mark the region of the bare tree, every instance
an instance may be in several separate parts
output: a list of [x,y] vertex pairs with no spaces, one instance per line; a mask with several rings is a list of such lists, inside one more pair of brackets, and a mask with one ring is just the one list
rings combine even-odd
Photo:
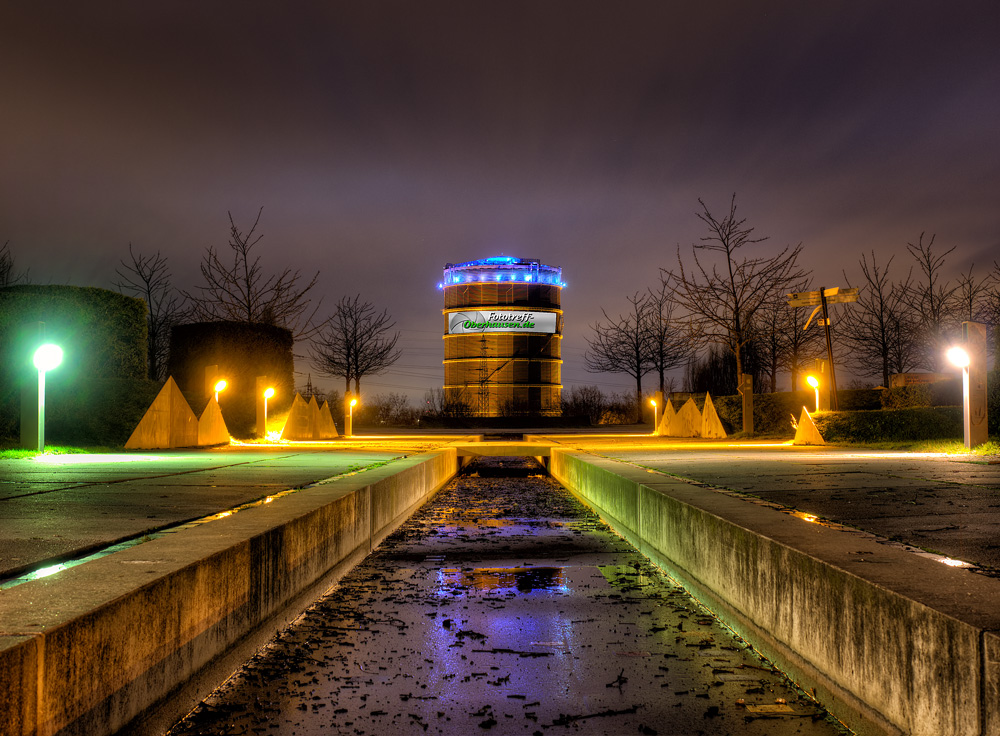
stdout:
[[771,298],[761,306],[751,326],[752,342],[760,360],[763,373],[767,376],[769,393],[774,393],[777,389],[777,375],[788,347],[789,338],[787,326],[787,314],[789,309],[781,294],[773,294]]
[[955,294],[956,306],[955,312],[957,321],[967,321],[990,322],[990,293],[995,277],[991,272],[978,279],[974,274],[975,266],[973,262],[967,272],[959,275]]
[[182,300],[171,284],[171,277],[166,258],[158,252],[152,255],[143,255],[135,252],[129,242],[129,260],[122,259],[120,267],[115,270],[119,280],[114,282],[120,293],[128,293],[144,300],[147,306],[147,369],[149,378],[158,381],[165,379],[169,349],[169,340],[171,327],[183,321],[185,313]]
[[637,422],[642,418],[642,377],[653,369],[648,326],[648,296],[637,292],[627,299],[632,307],[629,313],[612,318],[602,309],[606,322],[599,322],[591,326],[594,336],[587,338],[588,348],[584,357],[586,370],[590,372],[625,373],[636,380],[636,400]]
[[[693,267],[686,268],[677,247],[677,271],[663,270],[663,278],[672,285],[677,303],[688,313],[701,338],[723,345],[735,355],[737,376],[745,372],[745,351],[753,335],[751,328],[758,312],[774,295],[786,292],[790,284],[802,278],[806,273],[796,265],[802,246],[786,247],[775,255],[764,257],[743,256],[743,249],[765,241],[766,237],[755,238],[745,219],[737,219],[734,193],[727,216],[721,219],[716,218],[701,199],[702,212],[696,214],[708,227],[709,234],[692,247]],[[710,263],[710,258],[718,258],[718,262]]]
[[342,297],[338,303],[336,311],[324,328],[313,339],[313,359],[317,366],[327,375],[345,378],[345,393],[350,391],[353,380],[355,394],[360,394],[360,381],[362,377],[383,372],[397,361],[401,354],[396,347],[400,333],[391,331],[395,324],[385,309],[379,314],[371,303],[361,302],[359,294],[353,297]]
[[320,305],[311,308],[309,293],[317,284],[318,272],[305,284],[300,271],[288,269],[276,274],[266,275],[259,256],[253,253],[263,237],[257,230],[262,211],[261,207],[250,230],[245,233],[236,226],[229,212],[231,263],[226,263],[214,247],[209,247],[200,268],[205,283],[197,288],[200,294],[182,293],[189,301],[194,319],[210,321],[223,320],[247,323],[274,325],[290,329],[298,339],[310,337],[323,326],[312,322]]
[[672,290],[666,281],[661,280],[659,287],[655,289],[650,288],[646,300],[646,329],[648,333],[650,357],[653,372],[659,377],[659,390],[665,394],[667,383],[665,373],[686,364],[691,352],[691,341],[689,333],[684,324],[674,318],[673,314],[675,307]]
[[917,317],[920,342],[920,351],[917,357],[919,366],[937,372],[943,362],[949,334],[956,327],[955,312],[958,286],[942,280],[942,273],[946,257],[955,250],[955,246],[941,253],[935,253],[933,248],[935,237],[932,233],[928,242],[924,243],[924,233],[920,233],[917,244],[907,243],[907,249],[918,265],[923,277],[910,283],[905,293],[907,302]]
[[[915,367],[916,353],[916,328],[915,319],[907,301],[912,282],[910,274],[900,283],[890,281],[889,272],[894,256],[880,268],[873,250],[870,263],[863,253],[859,264],[864,280],[857,301],[844,317],[844,329],[839,331],[840,339],[848,346],[852,367],[861,375],[882,375],[882,386],[888,386],[890,374],[906,372]],[[845,272],[845,279],[849,285],[850,281]]]
[[6,241],[0,248],[0,288],[28,281],[27,270],[19,274],[16,272],[14,259],[9,247],[9,241]]

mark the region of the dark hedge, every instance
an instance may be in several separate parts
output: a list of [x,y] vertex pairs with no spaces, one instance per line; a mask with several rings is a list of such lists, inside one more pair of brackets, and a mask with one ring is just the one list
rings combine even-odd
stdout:
[[[104,289],[58,285],[19,285],[0,288],[0,434],[7,438],[19,437],[20,395],[23,381],[37,381],[37,373],[31,362],[34,349],[41,342],[37,322],[45,322],[44,341],[58,344],[64,351],[63,363],[47,375],[47,393],[51,395],[64,392],[68,395],[90,394],[93,383],[115,379],[142,381],[146,374],[147,328],[145,303],[141,300]],[[88,421],[102,407],[86,406],[76,402],[81,416],[67,416],[67,423]],[[102,442],[101,438],[88,436],[80,441]]]
[[854,412],[832,412],[820,414],[815,417],[815,422],[823,438],[829,442],[840,442],[845,441],[868,442],[949,439],[963,439],[963,422],[962,407],[958,406],[897,409],[888,409]]
[[267,403],[269,414],[286,410],[291,405],[294,389],[293,335],[289,330],[271,325],[230,322],[206,322],[174,326],[171,333],[171,347],[168,370],[197,413],[203,408],[208,398],[205,389],[205,367],[212,365],[219,366],[219,375],[227,380],[228,385],[218,401],[229,430],[234,437],[248,438],[254,436],[256,429],[256,376],[267,375],[276,391],[275,397]]

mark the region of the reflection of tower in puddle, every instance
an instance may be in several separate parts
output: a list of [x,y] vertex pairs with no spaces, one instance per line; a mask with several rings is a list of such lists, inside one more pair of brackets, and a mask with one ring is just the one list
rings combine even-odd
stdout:
[[560,567],[515,567],[511,568],[475,568],[467,571],[457,568],[441,569],[441,581],[443,585],[460,586],[471,591],[493,593],[507,591],[523,593],[546,590],[560,590],[566,588],[565,568]]

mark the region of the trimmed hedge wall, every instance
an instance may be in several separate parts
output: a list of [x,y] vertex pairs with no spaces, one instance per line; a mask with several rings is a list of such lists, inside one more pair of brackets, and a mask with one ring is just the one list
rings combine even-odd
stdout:
[[963,387],[961,378],[957,377],[950,380],[918,385],[881,389],[881,404],[883,409],[898,409],[924,407],[951,406],[960,406],[963,401]]
[[288,410],[294,395],[294,381],[293,336],[290,330],[272,325],[231,322],[205,322],[174,326],[172,330],[168,372],[175,380],[196,413],[200,413],[209,398],[205,390],[205,367],[217,364],[220,377],[227,379],[228,387],[220,394],[219,403],[229,431],[234,437],[249,438],[256,435],[256,376],[267,375],[276,391],[275,397],[267,403],[269,414]]
[[[754,395],[754,416],[755,434],[785,436],[790,437],[795,434],[791,422],[792,415],[797,421],[803,406],[812,409],[815,405],[815,394],[811,391],[796,391]],[[842,411],[860,411],[880,408],[879,390],[873,389],[853,389],[838,391],[840,407]],[[742,396],[738,395],[713,398],[718,413],[726,431],[731,434],[742,431]],[[703,394],[696,402],[700,409],[704,402]],[[679,408],[675,401],[675,409]]]
[[145,395],[147,340],[146,306],[144,301],[105,289],[59,285],[17,285],[0,289],[0,436],[9,439],[19,438],[21,385],[25,382],[37,380],[37,372],[32,364],[33,349],[41,342],[37,322],[45,322],[44,341],[58,344],[64,351],[63,363],[47,375],[47,440],[55,442],[70,441],[59,426],[76,427],[72,432],[73,441],[85,444],[109,444],[118,435],[92,423],[94,416],[116,417],[120,404],[128,402],[115,392],[103,393],[95,387],[99,384],[118,381],[119,390],[129,385],[128,393]]
[[963,439],[963,411],[961,406],[947,406],[898,409],[887,409],[857,412],[830,412],[817,415],[814,419],[821,436],[828,442],[850,441],[870,442],[909,440]]

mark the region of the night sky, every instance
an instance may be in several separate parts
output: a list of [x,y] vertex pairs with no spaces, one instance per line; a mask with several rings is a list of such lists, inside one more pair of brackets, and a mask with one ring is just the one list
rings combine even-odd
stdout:
[[[357,294],[394,314],[402,333],[403,357],[392,372],[362,382],[363,392],[407,391],[415,400],[442,382],[441,270],[444,264],[503,254],[541,259],[563,268],[565,322],[563,385],[599,384],[605,390],[629,390],[628,377],[587,374],[582,359],[590,322],[625,309],[625,296],[657,283],[659,270],[704,234],[697,198],[721,217],[732,195],[770,253],[800,242],[817,284],[843,285],[845,268],[856,283],[861,252],[899,253],[897,275],[903,276],[906,243],[933,232],[941,249],[957,246],[948,263],[953,276],[973,262],[987,269],[1000,257],[1000,8],[997,2],[562,2],[365,2],[346,3],[58,2],[5,4],[0,13],[0,237],[34,282],[109,287],[130,242],[139,252],[168,254],[175,285],[189,290],[200,282],[197,265],[210,244],[226,250],[229,211],[246,228],[263,206],[261,254],[270,269],[319,270],[326,314],[340,296]],[[314,382],[342,390],[342,381],[314,376]]]

